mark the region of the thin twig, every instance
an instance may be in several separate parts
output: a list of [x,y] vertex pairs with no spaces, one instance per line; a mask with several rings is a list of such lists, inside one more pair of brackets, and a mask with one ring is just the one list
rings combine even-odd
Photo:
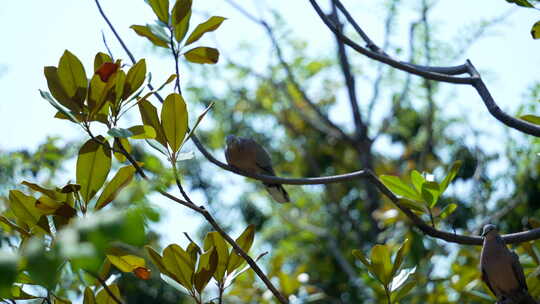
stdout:
[[[224,231],[204,207],[199,207],[192,203],[181,200],[169,194],[164,191],[158,190],[159,193],[166,197],[200,213],[211,225],[233,248],[240,256],[242,256],[267,287],[281,303],[285,304],[289,303],[288,299],[279,292],[253,259]],[[117,33],[112,24],[106,16],[101,7],[98,0],[95,0],[98,9],[130,58],[134,62],[136,61],[134,57],[120,37]],[[120,147],[126,157],[135,167],[140,175],[145,178],[144,173],[137,163],[124,148],[120,144]],[[156,92],[156,96],[163,102],[163,99]],[[196,140],[194,133],[191,140]],[[150,84],[147,85],[153,90]]]
[[137,63],[136,62],[135,58],[131,52],[129,50],[124,42],[119,35],[110,21],[105,14],[100,4],[99,0],[95,0],[95,2],[100,13],[119,42],[124,50],[125,50],[127,54],[130,58],[133,64]]
[[109,55],[113,61],[114,63],[114,57],[110,48],[109,47],[107,42],[106,39],[104,32],[105,31],[101,31],[102,37],[103,42],[106,49]]
[[242,8],[232,0],[227,0],[225,1],[238,10],[249,19],[259,25],[262,26],[270,39],[275,50],[280,65],[284,68],[287,78],[292,85],[300,94],[302,98],[324,123],[339,134],[342,138],[351,143],[355,143],[354,139],[347,134],[338,126],[325,115],[303,89],[297,80],[290,66],[284,58],[282,50],[274,34],[272,29],[266,21],[257,18]]
[[[367,127],[364,123],[360,111],[358,99],[356,93],[356,88],[355,79],[351,71],[351,66],[347,54],[344,43],[340,40],[338,36],[335,36],[336,40],[338,54],[338,58],[340,65],[341,70],[344,77],[347,90],[349,97],[349,103],[351,107],[356,130],[356,139],[366,138],[368,136],[367,131]],[[335,5],[332,5],[333,9],[332,11],[332,15],[339,31],[342,32],[343,30],[343,26],[340,21],[336,10]]]
[[333,33],[339,37],[344,43],[360,53],[370,58],[387,64],[398,69],[429,79],[459,84],[470,84],[473,80],[469,77],[457,77],[452,75],[459,75],[467,73],[466,65],[462,65],[450,67],[438,67],[422,66],[396,60],[388,55],[377,52],[374,52],[359,45],[340,32],[333,23],[323,11],[315,0],[309,0],[310,2],[321,19]]
[[[491,115],[504,124],[512,128],[536,137],[540,137],[540,126],[535,125],[526,121],[512,117],[501,110],[495,102],[489,91],[475,68],[469,59],[465,64],[457,66],[449,67],[423,66],[397,60],[385,54],[374,52],[359,45],[340,32],[333,23],[323,11],[315,0],[309,0],[316,12],[320,18],[334,34],[338,35],[343,42],[358,52],[370,58],[384,63],[395,68],[427,79],[450,83],[472,85],[477,91]],[[459,75],[468,73],[471,77],[458,77],[453,75]]]
[[[366,124],[370,125],[370,123],[375,105],[379,99],[380,93],[380,89],[383,78],[385,74],[384,63],[378,63],[376,71],[377,75],[373,84],[373,92],[368,104],[366,119],[367,120]],[[385,20],[384,33],[384,38],[383,45],[381,50],[384,54],[390,45],[390,39],[392,28],[393,21],[395,17],[396,13],[396,5],[399,0],[393,0]],[[342,7],[342,12],[348,12]],[[339,5],[342,4],[339,2],[335,2]],[[407,77],[410,77],[410,74],[407,74]]]
[[114,301],[118,304],[123,304],[123,301],[118,298],[110,289],[107,285],[105,281],[98,275],[91,271],[85,271],[97,280],[101,284],[104,289]]

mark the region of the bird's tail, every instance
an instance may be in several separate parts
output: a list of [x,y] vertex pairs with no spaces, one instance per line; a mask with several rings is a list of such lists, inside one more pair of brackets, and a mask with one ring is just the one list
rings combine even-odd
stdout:
[[285,203],[290,202],[290,199],[288,194],[281,184],[265,184],[265,187],[268,192],[272,197],[273,199],[279,203]]
[[538,304],[538,303],[526,290],[522,290],[522,292],[520,292],[509,297],[509,300],[511,300],[511,303],[520,304]]
[[525,293],[520,303],[523,304],[538,304],[538,303],[529,293]]

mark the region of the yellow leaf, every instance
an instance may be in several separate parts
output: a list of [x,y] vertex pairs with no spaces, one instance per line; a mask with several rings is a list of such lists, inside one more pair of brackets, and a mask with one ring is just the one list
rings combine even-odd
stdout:
[[119,169],[113,179],[108,183],[97,201],[95,209],[98,210],[104,207],[116,198],[121,189],[128,185],[132,179],[136,170],[133,166],[126,166]]
[[533,26],[531,29],[531,34],[534,40],[535,39],[540,39],[540,21],[537,21]]
[[213,31],[217,29],[226,18],[217,16],[213,16],[205,22],[198,25],[193,32],[192,32],[187,40],[185,45],[188,45],[194,42],[195,42],[202,37],[205,33]]
[[[247,253],[251,247],[254,239],[255,229],[254,225],[249,225],[241,235],[236,239],[236,243],[241,247],[243,251]],[[243,257],[237,254],[233,247],[229,259],[227,267],[227,273],[230,274],[236,269],[241,266],[244,261]]]
[[[110,296],[108,291],[103,288],[97,295],[96,298],[96,303],[99,304],[117,304],[117,301],[116,301]],[[121,300],[120,291],[117,285],[116,284],[112,284],[108,286],[109,290],[116,296],[116,298]]]
[[214,64],[218,62],[219,58],[219,52],[217,49],[208,47],[198,47],[188,51],[184,55],[187,60],[194,63],[206,64]]
[[162,107],[161,116],[161,122],[167,141],[173,152],[177,152],[180,148],[187,131],[188,123],[188,115],[186,105],[181,95],[177,94],[170,94],[165,100]]
[[85,203],[88,203],[95,195],[104,183],[111,167],[111,150],[108,143],[102,136],[98,136],[96,139],[101,142],[105,142],[105,146],[94,140],[90,139],[83,145],[79,151],[76,169],[76,176],[77,182],[81,187],[80,193]]
[[120,270],[123,272],[132,272],[136,269],[140,267],[145,267],[145,260],[142,258],[138,257],[134,255],[107,255],[108,260],[115,266]]

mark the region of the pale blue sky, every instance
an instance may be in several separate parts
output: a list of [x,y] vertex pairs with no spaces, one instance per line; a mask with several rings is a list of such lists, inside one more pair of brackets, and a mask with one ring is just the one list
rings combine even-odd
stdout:
[[[2,47],[0,51],[0,65],[4,66],[0,81],[0,90],[2,97],[0,104],[0,128],[3,134],[0,144],[0,150],[35,146],[45,135],[56,134],[72,138],[80,132],[69,123],[51,118],[55,113],[51,106],[39,97],[38,88],[46,89],[46,83],[42,72],[43,66],[56,64],[64,49],[68,49],[81,58],[90,73],[94,53],[104,50],[100,32],[103,28],[116,56],[124,56],[96,10],[94,1],[57,0],[53,1],[30,0],[26,1],[5,1],[0,9],[0,25],[2,29]],[[540,41],[532,41],[528,30],[540,15],[534,10],[518,9],[509,19],[508,25],[496,28],[498,35],[480,41],[466,55],[482,70],[488,70],[496,76],[488,79],[488,85],[497,101],[503,109],[511,109],[519,102],[524,90],[536,76],[540,61]],[[138,57],[148,57],[149,68],[157,82],[171,72],[169,58],[160,58],[150,52],[146,42],[136,36],[128,27],[132,24],[148,22],[152,19],[152,12],[143,1],[123,0],[102,0],[102,4],[122,35]],[[497,15],[512,7],[502,0],[455,0],[439,2],[432,17],[440,22],[441,33],[455,38],[458,29],[472,22]],[[330,35],[315,15],[307,1],[296,0],[292,1],[275,1],[273,6],[279,9],[291,23],[295,35],[309,41],[309,49],[314,53],[323,53],[334,48]],[[241,16],[221,0],[194,1],[196,8],[229,18],[218,32],[219,46],[225,51],[234,49],[242,41],[266,41],[261,29]],[[381,12],[372,7],[356,5],[354,1],[345,1],[364,27],[379,42],[382,25]],[[481,102],[470,88],[458,87],[459,92],[465,94],[467,107]],[[407,20],[417,16],[411,9],[399,20],[404,27]],[[406,38],[396,34],[393,43],[404,43]]]
[[[115,56],[126,58],[98,13],[94,1],[54,0],[28,0],[24,1],[4,1],[0,7],[0,27],[2,31],[2,46],[0,50],[0,71],[0,128],[2,136],[0,140],[0,150],[35,147],[46,135],[59,135],[66,138],[79,138],[82,132],[69,122],[53,119],[55,110],[39,96],[38,89],[47,89],[43,71],[44,66],[55,65],[65,49],[69,49],[83,61],[88,75],[91,71],[94,53],[104,50],[100,30],[104,30]],[[512,113],[521,101],[526,88],[538,77],[540,62],[540,40],[532,40],[529,33],[530,26],[540,18],[538,10],[517,9],[504,25],[496,27],[496,34],[481,40],[463,56],[471,59],[480,71],[490,71],[486,81],[500,107]],[[156,56],[145,41],[137,36],[129,29],[130,25],[151,22],[153,15],[151,9],[141,0],[101,0],[103,7],[137,58],[147,57],[148,66],[153,75],[153,83],[158,83],[173,72],[170,58]],[[496,16],[513,7],[502,0],[452,0],[442,1],[436,6],[432,18],[438,22],[442,40],[455,37],[459,30],[476,21]],[[218,31],[217,39],[221,50],[230,54],[242,41],[258,43],[262,48],[269,47],[262,29],[240,15],[222,0],[194,0],[196,11],[219,15],[229,18]],[[278,9],[290,23],[295,35],[307,41],[310,52],[318,55],[334,51],[334,42],[332,37],[313,11],[307,0],[265,1]],[[464,115],[498,135],[503,129],[487,112],[473,89],[464,86],[444,86],[449,90],[455,90],[457,98],[448,102],[448,112]],[[350,0],[343,1],[377,42],[382,43],[383,16],[375,1],[365,4]],[[406,22],[419,17],[412,5],[408,10],[403,11],[398,23],[404,31],[399,31],[393,38],[393,43],[406,47]],[[369,98],[369,84],[358,80],[359,95],[362,100]],[[267,49],[262,49],[260,58],[243,59],[246,64],[258,66],[269,53]],[[340,117],[346,124],[351,115],[333,112],[333,117]],[[245,3],[252,12],[257,13],[252,1],[238,0]],[[244,178],[228,175],[234,183],[245,183]],[[497,145],[497,137],[491,137],[491,144]],[[194,20],[203,21],[204,17],[196,15]],[[214,40],[206,38],[209,45],[213,44]],[[189,72],[183,77],[190,78]],[[371,64],[363,59],[365,64]]]

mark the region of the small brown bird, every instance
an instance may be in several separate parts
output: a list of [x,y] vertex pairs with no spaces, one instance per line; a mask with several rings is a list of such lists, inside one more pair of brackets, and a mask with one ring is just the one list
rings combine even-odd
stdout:
[[[252,139],[241,137],[237,137],[233,135],[229,135],[226,139],[227,146],[225,152],[225,156],[228,164],[232,166],[250,173],[254,173],[275,176],[275,173],[272,167],[270,156],[263,147]],[[281,184],[274,184],[264,183],[266,189],[276,202],[285,203],[290,201],[288,194]]]
[[482,235],[484,239],[481,255],[481,265],[482,279],[501,303],[526,304],[534,304],[538,303],[529,295],[524,273],[521,265],[518,256],[507,248],[495,225],[489,224],[483,227]]

